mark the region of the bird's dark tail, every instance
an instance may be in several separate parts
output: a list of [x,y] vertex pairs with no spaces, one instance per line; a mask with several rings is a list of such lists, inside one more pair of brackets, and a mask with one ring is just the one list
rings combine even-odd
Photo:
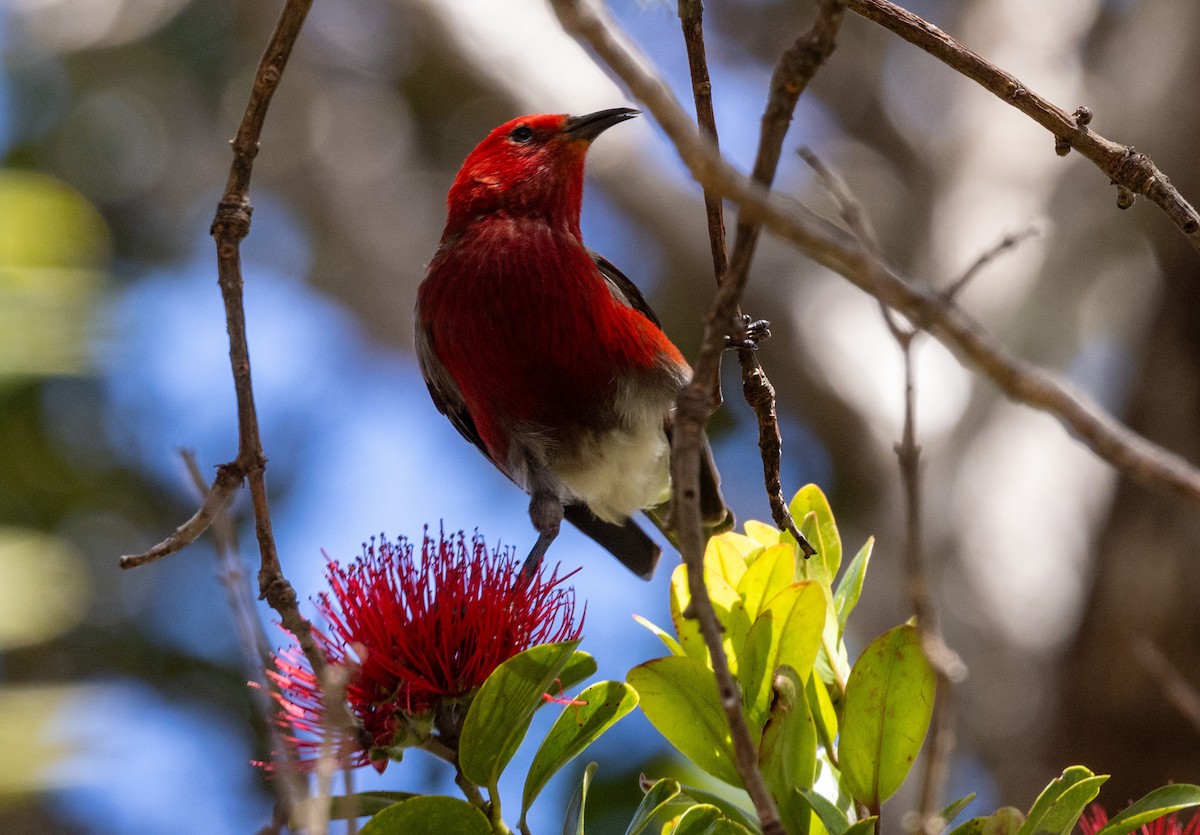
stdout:
[[597,518],[584,504],[572,504],[564,507],[564,518],[607,550],[635,574],[645,580],[650,580],[661,554],[661,548],[632,519],[628,519],[622,524],[611,523]]

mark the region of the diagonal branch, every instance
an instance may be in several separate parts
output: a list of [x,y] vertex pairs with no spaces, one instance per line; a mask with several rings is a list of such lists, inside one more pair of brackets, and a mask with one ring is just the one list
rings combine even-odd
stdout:
[[1129,146],[1113,142],[1088,129],[1093,112],[1082,106],[1071,115],[1026,87],[1015,77],[984,59],[929,22],[887,0],[846,0],[847,7],[859,15],[880,25],[937,58],[1025,114],[1054,135],[1056,152],[1064,156],[1073,148],[1100,168],[1119,188],[1118,206],[1126,209],[1131,203],[1127,193],[1140,194],[1161,208],[1195,248],[1200,251],[1200,214],[1179,193],[1151,158]]
[[222,510],[244,478],[249,484],[261,561],[258,576],[260,595],[279,613],[283,626],[294,635],[320,681],[326,666],[323,654],[313,641],[311,624],[299,613],[295,591],[282,573],[272,530],[265,478],[266,457],[263,451],[253,394],[245,319],[239,242],[249,233],[252,209],[248,196],[252,171],[266,114],[313,0],[287,0],[257,70],[247,107],[232,145],[234,156],[227,184],[210,230],[217,248],[218,281],[224,302],[230,346],[230,359],[236,394],[239,437],[237,458],[219,469],[217,479],[199,512],[166,540],[145,554],[121,557],[122,568],[134,567],[181,549],[201,534]]
[[[696,181],[719,192],[741,207],[740,218],[761,221],[766,229],[788,241],[819,264],[837,272],[864,291],[917,322],[949,348],[964,365],[988,377],[1012,399],[1051,414],[1100,457],[1138,482],[1168,489],[1200,505],[1200,470],[1179,456],[1156,445],[1129,429],[1059,376],[1013,356],[964,311],[936,290],[917,287],[885,264],[873,266],[852,235],[814,214],[796,201],[774,193],[740,175],[697,133],[695,126],[642,55],[603,13],[577,0],[551,0],[565,30],[587,43],[656,119]],[[708,345],[709,322],[701,356]]]

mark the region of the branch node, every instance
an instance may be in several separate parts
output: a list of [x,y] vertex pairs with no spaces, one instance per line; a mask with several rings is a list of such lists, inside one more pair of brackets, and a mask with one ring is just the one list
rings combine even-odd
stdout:
[[1134,205],[1136,197],[1133,191],[1123,185],[1118,184],[1117,203],[1117,207],[1122,210],[1128,209]]
[[1056,154],[1061,157],[1066,156],[1070,153],[1072,147],[1069,138],[1058,136],[1055,139],[1054,149]]
[[1093,111],[1089,108],[1085,106],[1080,106],[1073,112],[1073,117],[1077,126],[1083,128],[1090,124],[1093,118]]

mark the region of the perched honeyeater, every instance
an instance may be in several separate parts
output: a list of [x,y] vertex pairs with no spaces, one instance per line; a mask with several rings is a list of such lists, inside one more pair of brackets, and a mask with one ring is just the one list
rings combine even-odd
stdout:
[[[566,518],[644,579],[653,571],[661,550],[630,517],[644,509],[661,528],[670,491],[669,440],[676,394],[691,378],[691,368],[667,336],[636,286],[606,259],[586,248],[579,231],[585,157],[591,142],[605,130],[637,115],[637,111],[618,107],[581,116],[543,114],[517,118],[493,130],[466,158],[447,197],[448,217],[442,239],[418,293],[415,349],[436,407],[501,470],[530,494],[529,516],[539,535],[524,565],[526,574],[537,566]],[[714,530],[733,526],[719,490],[719,481],[706,443],[702,457],[701,506],[705,524]]]

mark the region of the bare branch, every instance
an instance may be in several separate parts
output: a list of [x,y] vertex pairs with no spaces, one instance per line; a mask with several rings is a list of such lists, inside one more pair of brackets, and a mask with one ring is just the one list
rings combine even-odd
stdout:
[[1008,234],[990,249],[984,252],[948,287],[942,293],[947,300],[953,300],[970,281],[985,267],[997,258],[1027,240],[1038,236],[1041,232],[1035,227],[1031,226],[1017,232]]
[[[688,528],[688,551],[680,550],[688,567],[689,588],[692,601],[686,614],[699,619],[701,631],[713,659],[714,675],[730,729],[735,753],[735,765],[758,816],[764,835],[784,835],[784,829],[774,800],[758,767],[758,751],[743,717],[740,692],[724,656],[722,634],[703,576],[703,555],[704,547],[698,488],[700,449],[703,437],[703,425],[711,408],[721,402],[720,357],[718,352],[714,371],[709,380],[709,407],[701,414],[698,398],[695,411],[687,416],[689,426],[686,433],[680,433],[677,426],[672,449],[672,470],[687,471],[686,481],[675,471],[672,522],[678,531],[682,525]],[[701,0],[680,0],[679,12],[688,58],[698,124],[701,132],[717,147],[719,142],[714,113],[704,39]],[[727,283],[725,229],[721,196],[710,188],[704,188],[704,197],[708,230],[717,288]],[[771,396],[766,411],[774,419],[774,393],[760,368],[758,378],[765,384]],[[742,313],[735,299],[733,303],[734,316]],[[693,382],[694,392],[700,390],[695,381],[701,380],[698,372]],[[676,467],[675,460],[685,457],[687,462]],[[746,350],[752,361],[757,365],[752,351]],[[779,468],[776,444],[775,471]],[[776,497],[768,491],[774,507]],[[709,319],[718,314],[714,308]],[[764,467],[770,468],[764,455]]]
[[847,8],[884,27],[942,61],[963,75],[973,80],[1047,129],[1055,138],[1055,151],[1063,156],[1072,148],[1091,161],[1119,187],[1118,206],[1127,209],[1136,193],[1142,195],[1161,208],[1195,248],[1200,251],[1200,214],[1179,193],[1149,157],[1131,147],[1113,142],[1091,131],[1088,126],[1093,117],[1091,109],[1080,107],[1071,115],[1029,89],[1013,76],[984,59],[929,22],[887,0],[846,0]]
[[220,467],[211,487],[203,487],[204,500],[197,512],[164,540],[141,554],[120,556],[119,566],[124,569],[134,568],[157,560],[175,553],[189,545],[205,532],[218,516],[225,510],[244,481],[244,475],[234,462]]
[[576,0],[551,0],[566,31],[585,41],[653,115],[698,183],[716,190],[741,207],[740,218],[761,220],[764,226],[822,265],[846,277],[859,288],[909,317],[945,344],[963,364],[987,376],[1012,399],[1050,413],[1099,456],[1140,483],[1163,487],[1200,504],[1200,472],[1183,458],[1160,447],[1133,432],[1059,376],[1012,356],[967,314],[935,290],[915,286],[883,263],[874,268],[853,236],[792,200],[771,192],[739,175],[697,132],[664,83],[649,68],[644,58],[601,12]]
[[1183,677],[1180,671],[1174,666],[1154,642],[1142,635],[1131,640],[1131,646],[1136,657],[1143,667],[1156,680],[1169,702],[1190,722],[1193,727],[1200,731],[1200,691]]

